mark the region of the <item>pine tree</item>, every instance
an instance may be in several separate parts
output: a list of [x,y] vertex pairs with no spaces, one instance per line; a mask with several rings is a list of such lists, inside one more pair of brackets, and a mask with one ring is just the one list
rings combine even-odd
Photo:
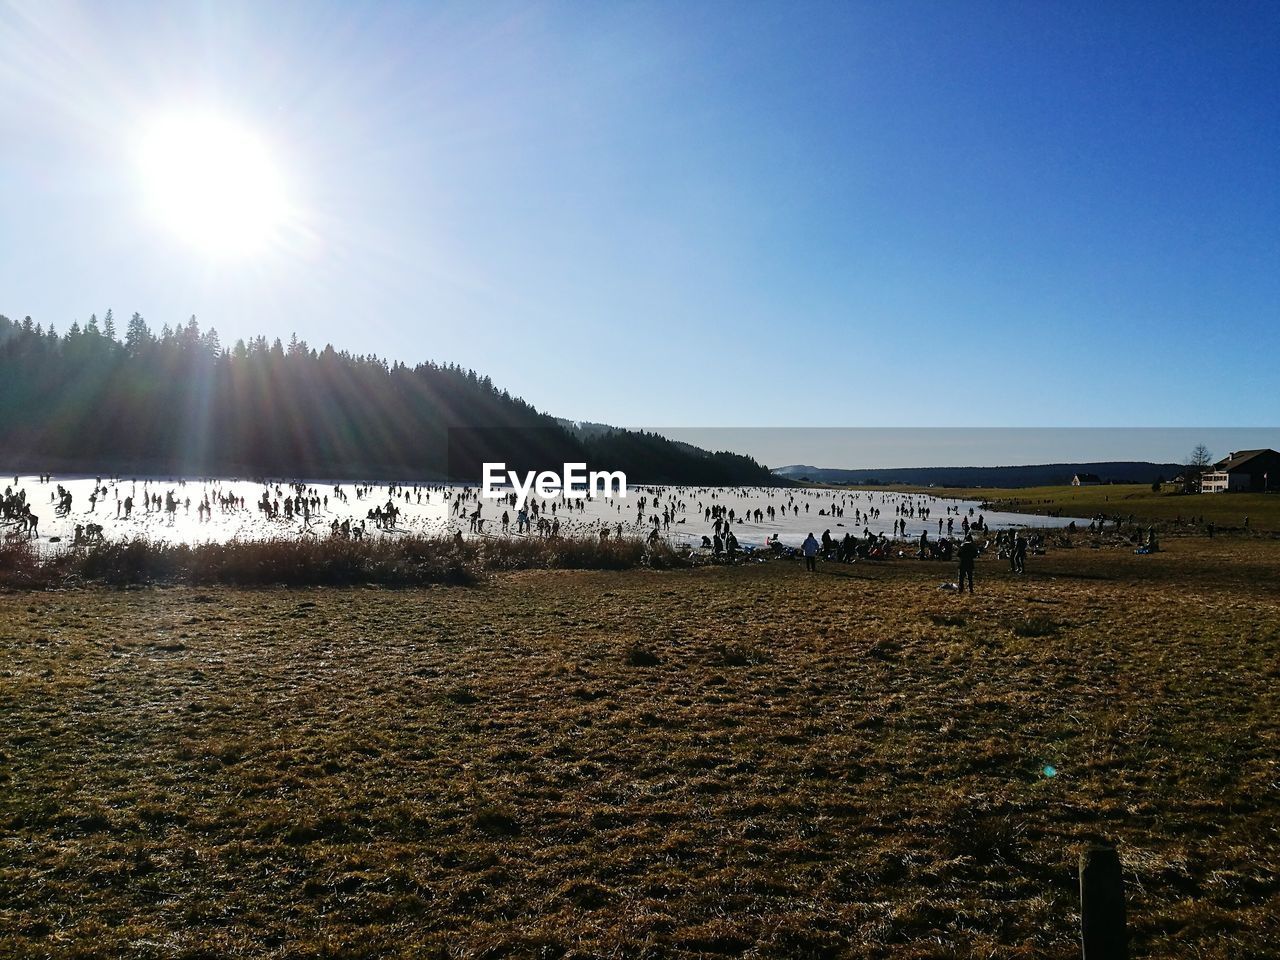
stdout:
[[132,316],[127,327],[125,341],[125,348],[130,357],[138,358],[153,339],[151,332],[140,314],[135,312]]
[[211,357],[216,357],[220,355],[222,351],[219,336],[215,328],[210,328],[208,332],[204,334],[201,342],[203,347]]

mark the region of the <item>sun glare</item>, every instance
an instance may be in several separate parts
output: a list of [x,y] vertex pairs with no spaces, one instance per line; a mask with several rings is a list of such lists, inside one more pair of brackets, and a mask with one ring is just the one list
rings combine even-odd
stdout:
[[281,240],[289,210],[286,183],[267,145],[250,130],[223,116],[183,113],[156,119],[147,127],[140,141],[139,162],[145,201],[151,215],[169,231],[208,254],[225,258],[259,254]]

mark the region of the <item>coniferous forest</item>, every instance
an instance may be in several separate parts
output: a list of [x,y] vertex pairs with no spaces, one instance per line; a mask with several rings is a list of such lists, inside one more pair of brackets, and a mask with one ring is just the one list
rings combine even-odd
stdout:
[[0,316],[0,470],[478,481],[481,461],[502,460],[512,469],[559,469],[564,462],[586,462],[591,469],[623,470],[631,483],[762,484],[780,482],[751,458],[727,452],[710,453],[648,433],[618,429],[582,429],[543,413],[470,369],[430,361],[411,366],[325,347],[319,351],[293,336],[287,344],[261,336],[225,347],[214,329],[203,331],[194,317],[176,330],[165,325],[157,335],[136,312],[120,332],[111,311],[65,330]]

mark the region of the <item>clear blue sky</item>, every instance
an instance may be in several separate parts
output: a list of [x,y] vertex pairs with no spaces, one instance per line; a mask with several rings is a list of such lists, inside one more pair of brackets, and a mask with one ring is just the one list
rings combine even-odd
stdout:
[[[121,320],[137,309],[156,327],[195,315],[228,343],[261,332],[400,359],[460,361],[556,415],[636,426],[1275,425],[1280,402],[1280,5],[1273,3],[401,3],[0,3],[0,312],[65,327],[111,307]],[[265,141],[293,204],[288,240],[244,257],[222,258],[157,227],[138,173],[137,144],[154,115],[215,110]]]

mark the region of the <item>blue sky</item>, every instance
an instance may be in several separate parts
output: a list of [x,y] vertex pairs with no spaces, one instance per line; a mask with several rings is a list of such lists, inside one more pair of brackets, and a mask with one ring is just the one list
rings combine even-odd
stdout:
[[[66,326],[112,307],[119,319],[139,310],[154,327],[196,316],[226,342],[261,332],[400,359],[459,361],[556,415],[637,426],[1270,426],[1280,403],[1280,5],[1244,3],[575,3],[571,4],[67,3],[0,3],[0,313]],[[155,114],[214,109],[260,135],[269,146],[297,214],[287,242],[244,258],[217,258],[148,220],[135,154],[140,132]]]

